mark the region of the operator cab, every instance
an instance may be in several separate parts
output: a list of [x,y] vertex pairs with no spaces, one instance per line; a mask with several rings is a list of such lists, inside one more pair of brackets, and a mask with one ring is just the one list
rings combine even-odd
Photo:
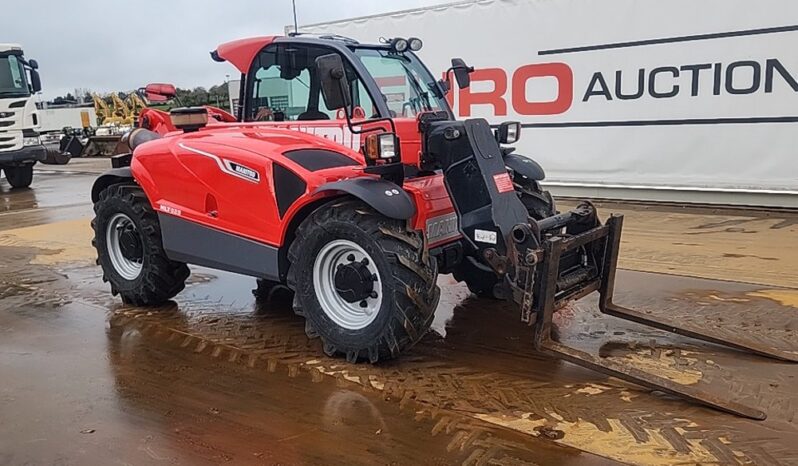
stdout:
[[[445,112],[452,118],[451,111],[444,97],[446,90],[433,76],[406,44],[397,52],[395,42],[375,45],[362,45],[353,40],[333,36],[318,38],[300,35],[275,39],[256,55],[246,75],[243,121],[308,121],[345,119],[344,111],[327,108],[321,94],[321,80],[316,68],[316,58],[334,53],[341,57],[351,98],[349,115],[358,120],[381,118],[414,118],[421,112]],[[420,40],[413,38],[414,43],[420,47]]]

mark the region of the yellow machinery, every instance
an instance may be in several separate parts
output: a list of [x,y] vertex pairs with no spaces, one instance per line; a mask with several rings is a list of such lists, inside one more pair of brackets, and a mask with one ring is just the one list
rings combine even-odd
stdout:
[[115,154],[123,133],[134,126],[138,114],[146,105],[143,100],[138,97],[134,90],[125,102],[117,93],[112,93],[106,98],[93,94],[92,96],[97,116],[97,123],[99,128],[90,135],[84,144],[80,144],[80,149],[75,149],[81,157],[96,156],[107,156]]
[[[99,126],[133,126],[138,115],[148,105],[133,91],[125,100],[121,99],[117,93],[111,93],[108,98],[104,98],[96,94],[92,95],[97,116],[97,122]],[[110,99],[110,105],[106,100]]]
[[131,92],[125,101],[132,115],[136,116],[137,118],[141,111],[148,107],[147,103],[141,98],[137,92]]

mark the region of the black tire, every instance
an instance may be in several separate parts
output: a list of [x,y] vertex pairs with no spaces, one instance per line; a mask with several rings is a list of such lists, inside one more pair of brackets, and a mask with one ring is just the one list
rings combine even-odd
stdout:
[[[169,260],[163,248],[159,221],[144,193],[137,186],[128,184],[116,184],[103,190],[94,206],[95,216],[91,223],[94,234],[92,244],[98,252],[97,264],[101,266],[103,271],[103,281],[110,282],[112,295],[120,294],[124,303],[139,306],[155,306],[162,305],[184,289],[186,280],[190,273],[186,264]],[[135,226],[135,232],[140,254],[141,270],[135,278],[125,278],[114,266],[109,250],[107,230],[111,221],[118,214],[124,214]]]
[[[405,222],[386,218],[360,201],[346,199],[331,202],[318,209],[305,220],[296,231],[296,237],[289,249],[290,266],[287,278],[288,285],[294,292],[294,311],[306,319],[306,332],[309,337],[320,337],[326,354],[330,356],[344,354],[350,363],[366,358],[374,364],[379,360],[394,358],[420,340],[430,327],[441,294],[437,284],[437,264],[425,249],[422,234],[408,230]],[[316,258],[324,247],[337,240],[350,240],[369,254],[380,276],[379,285],[374,291],[383,295],[374,319],[363,328],[351,329],[336,323],[323,309],[314,286],[313,275]]]
[[15,166],[6,166],[3,168],[8,182],[13,189],[27,188],[31,185],[33,178],[33,164],[25,164],[27,165]]
[[[495,273],[488,267],[479,263],[473,259],[466,258],[454,271],[453,275],[456,280],[465,282],[471,292],[480,297],[502,299],[507,298],[496,294],[496,286],[499,282]],[[556,209],[551,195],[546,191],[541,190],[537,182],[517,187],[519,197],[531,217],[536,220],[540,220],[556,214]]]
[[284,284],[280,282],[264,279],[257,279],[257,287],[252,290],[253,296],[258,300],[267,301],[272,299],[276,294],[285,292],[286,293],[292,293],[292,291]]

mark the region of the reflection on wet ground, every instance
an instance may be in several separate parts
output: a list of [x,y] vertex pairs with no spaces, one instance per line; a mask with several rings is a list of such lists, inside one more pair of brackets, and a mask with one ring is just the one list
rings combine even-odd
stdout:
[[[35,202],[52,202],[43,214],[25,213],[24,207],[0,221],[0,464],[220,464],[599,464],[620,462],[638,464],[798,464],[798,382],[798,367],[671,335],[599,315],[591,298],[563,310],[557,317],[561,338],[572,345],[629,361],[685,384],[695,384],[767,411],[767,422],[745,420],[689,404],[533,352],[529,334],[510,305],[475,298],[447,275],[439,279],[444,292],[432,332],[400,360],[378,365],[354,365],[324,356],[316,340],[307,340],[302,320],[290,311],[290,296],[278,292],[269,299],[253,296],[254,279],[195,268],[191,283],[172,305],[159,309],[130,308],[111,297],[92,263],[84,214],[58,217],[59,205],[44,188],[68,175],[43,175]],[[727,326],[781,345],[794,345],[798,321],[797,290],[636,272],[620,272],[617,301],[681,320]],[[89,170],[77,166],[69,184],[90,183]],[[649,245],[655,240],[644,238],[627,246],[635,260],[638,244]],[[724,218],[702,220],[717,229]],[[749,245],[751,254],[771,257]]]

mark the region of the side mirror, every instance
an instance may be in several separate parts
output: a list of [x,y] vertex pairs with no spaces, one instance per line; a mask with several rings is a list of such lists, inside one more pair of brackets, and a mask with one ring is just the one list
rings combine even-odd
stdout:
[[32,90],[35,94],[42,90],[42,85],[40,76],[38,71],[34,67],[30,71],[31,85]]
[[349,107],[351,103],[351,96],[342,59],[339,54],[334,53],[317,57],[315,63],[320,80],[322,93],[326,107],[331,110],[335,110]]
[[27,61],[27,62],[30,68],[36,70],[39,68],[39,65],[36,59],[31,59]]
[[470,85],[470,73],[473,72],[474,68],[469,66],[460,58],[453,58],[451,61],[452,65],[451,70],[453,70],[459,89],[468,88]]

